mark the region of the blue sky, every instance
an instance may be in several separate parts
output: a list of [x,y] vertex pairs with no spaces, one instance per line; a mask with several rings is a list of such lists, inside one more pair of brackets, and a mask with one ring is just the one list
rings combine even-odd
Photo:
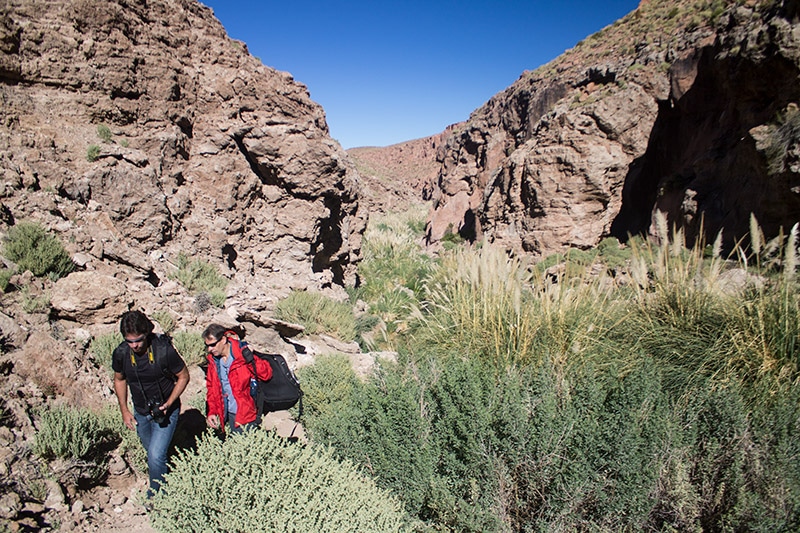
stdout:
[[250,52],[268,66],[291,73],[296,80],[308,86],[312,99],[323,106],[331,134],[345,149],[360,146],[385,146],[438,133],[449,125],[467,119],[470,113],[517,80],[524,70],[532,70],[560,55],[583,39],[637,8],[638,0],[494,0],[385,0],[293,0],[200,0],[212,9],[231,37],[245,42]]

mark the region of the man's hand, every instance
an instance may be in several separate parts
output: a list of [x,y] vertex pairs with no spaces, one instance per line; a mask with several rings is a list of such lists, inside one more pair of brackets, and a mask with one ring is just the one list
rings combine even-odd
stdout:
[[136,420],[134,416],[130,411],[126,409],[126,410],[122,412],[122,418],[124,423],[126,427],[131,430],[135,430],[137,425]]
[[208,425],[213,429],[219,429],[220,427],[220,419],[219,415],[208,415],[207,420]]

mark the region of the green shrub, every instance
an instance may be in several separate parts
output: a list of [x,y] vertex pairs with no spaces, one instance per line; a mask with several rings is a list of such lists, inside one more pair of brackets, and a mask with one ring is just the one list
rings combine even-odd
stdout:
[[176,265],[178,269],[170,277],[180,282],[191,294],[198,295],[205,293],[213,305],[218,306],[223,305],[225,298],[225,290],[229,280],[219,274],[217,268],[208,262],[201,259],[190,260],[185,254],[181,253],[177,258]]
[[34,453],[45,459],[78,459],[102,462],[110,444],[116,444],[119,438],[117,434],[103,424],[99,415],[87,409],[76,409],[68,407],[53,407],[45,409],[40,413],[33,448]]
[[310,414],[312,423],[318,417],[336,417],[344,404],[350,401],[354,390],[359,384],[348,357],[340,354],[322,355],[316,358],[314,364],[297,370],[298,377],[302,383],[304,394],[304,409],[306,414]]
[[199,332],[191,331],[176,331],[172,338],[173,345],[178,352],[183,358],[186,364],[190,366],[195,366],[200,364],[205,360],[206,348],[203,338]]
[[99,124],[97,127],[97,133],[99,138],[105,143],[111,142],[112,135],[111,131],[107,125],[103,124]]
[[175,327],[175,319],[169,311],[165,310],[157,310],[152,313],[152,318],[161,326],[162,330],[165,334],[170,335],[173,331]]
[[74,264],[60,241],[37,223],[31,222],[22,222],[9,229],[4,241],[4,254],[6,258],[15,263],[20,272],[30,271],[37,277],[49,275],[57,279],[70,273],[74,268]]
[[339,456],[344,457],[372,473],[380,486],[402,496],[407,510],[422,516],[422,508],[426,502],[436,457],[432,450],[433,445],[429,431],[421,416],[420,388],[396,372],[378,372],[364,385],[356,379],[345,356],[332,356],[319,361],[322,366],[303,369],[302,378],[308,406],[306,428],[315,441],[333,446]]
[[0,269],[0,293],[5,292],[8,288],[10,284],[10,280],[14,273],[12,270],[3,268],[4,269]]
[[37,295],[32,295],[29,286],[24,286],[21,291],[21,308],[27,313],[43,313],[49,310],[50,304],[50,299],[49,295],[45,293]]
[[345,342],[353,342],[356,337],[355,315],[351,306],[348,302],[339,302],[319,293],[304,291],[293,291],[289,296],[277,303],[275,312],[277,318],[290,322],[299,323],[305,327],[305,333],[310,335],[323,333],[331,335]]
[[208,433],[199,439],[196,452],[179,452],[162,488],[153,499],[154,509],[151,516],[154,527],[163,532],[208,531],[259,531],[372,532],[410,531],[408,519],[395,497],[377,488],[373,482],[361,474],[349,463],[335,460],[330,450],[318,445],[288,444],[273,433],[257,430],[232,435],[223,441]]
[[201,413],[206,413],[206,394],[205,389],[199,393],[191,396],[185,404],[190,408],[195,409]]
[[95,363],[99,366],[105,368],[110,375],[113,375],[112,360],[113,351],[123,342],[123,336],[118,332],[111,332],[113,333],[104,334],[93,338],[89,346],[89,351]]
[[100,146],[92,144],[88,146],[87,151],[86,157],[87,161],[92,162],[96,161],[99,156],[101,151]]

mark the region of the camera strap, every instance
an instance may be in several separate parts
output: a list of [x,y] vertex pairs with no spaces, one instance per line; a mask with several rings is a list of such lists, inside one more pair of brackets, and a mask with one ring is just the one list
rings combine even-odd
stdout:
[[[131,363],[144,399],[148,401],[147,393],[142,384],[139,374],[134,351],[131,348],[130,353]],[[155,364],[155,361],[152,347],[152,343],[148,348],[148,360],[151,365]],[[158,380],[156,378],[155,383],[158,389],[161,405],[165,402],[163,393]]]

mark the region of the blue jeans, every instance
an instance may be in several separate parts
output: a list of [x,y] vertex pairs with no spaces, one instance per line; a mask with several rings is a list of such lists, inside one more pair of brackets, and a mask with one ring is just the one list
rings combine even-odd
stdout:
[[162,484],[164,474],[168,471],[167,458],[169,447],[177,426],[180,409],[174,408],[163,424],[156,424],[150,415],[142,415],[134,410],[134,414],[137,424],[137,433],[147,453],[149,477],[149,488],[147,492],[148,499]]

